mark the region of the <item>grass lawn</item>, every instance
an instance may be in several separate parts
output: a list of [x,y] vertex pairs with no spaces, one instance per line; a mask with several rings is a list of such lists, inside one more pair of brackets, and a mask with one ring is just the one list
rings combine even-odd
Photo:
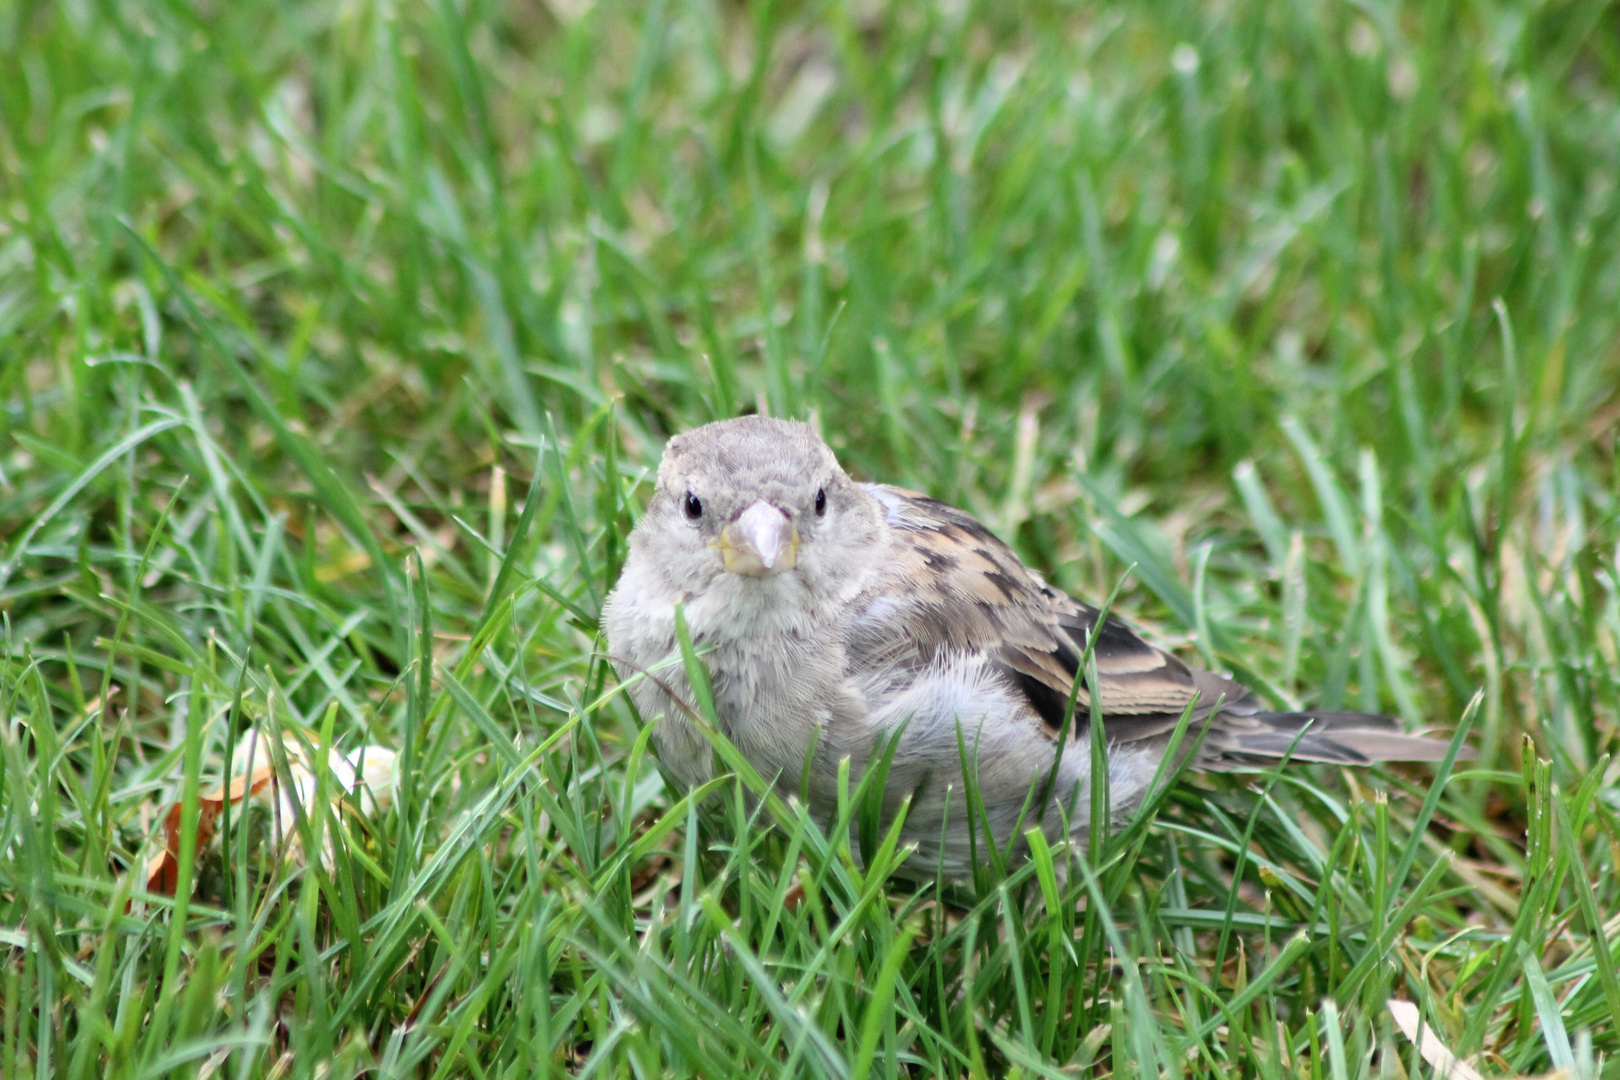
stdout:
[[[1057,1076],[1449,1077],[1441,1045],[1483,1073],[1620,1077],[1620,770],[1620,144],[1620,6],[1579,0],[1431,3],[950,3],[549,0],[12,0],[0,14],[0,1077],[22,1077]],[[1276,704],[1376,709],[1466,740],[1480,756],[1443,767],[1302,768],[1177,783],[1128,831],[1089,838],[1080,872],[988,862],[969,884],[891,882],[896,853],[852,792],[848,827],[825,831],[739,775],[695,799],[663,785],[643,730],[602,658],[596,623],[667,434],[751,409],[816,419],[853,474],[922,489],[974,511],[1060,586],[1120,610],[1155,641],[1251,682]],[[332,771],[285,813],[213,798],[246,731],[282,790],[317,745],[397,751],[391,804],[365,807]]]

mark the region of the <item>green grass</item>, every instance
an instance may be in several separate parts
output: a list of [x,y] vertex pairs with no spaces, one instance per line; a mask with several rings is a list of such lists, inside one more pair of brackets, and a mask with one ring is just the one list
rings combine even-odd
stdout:
[[[1433,1076],[1384,1005],[1397,996],[1481,1072],[1620,1076],[1620,802],[1613,765],[1620,694],[1620,8],[1605,3],[1285,4],[626,4],[603,0],[10,2],[0,20],[0,1077],[672,1076]],[[893,882],[879,822],[825,832],[741,774],[694,799],[668,789],[600,653],[595,623],[666,434],[747,408],[816,418],[853,473],[918,487],[975,511],[1064,588],[1117,606],[1159,641],[1250,680],[1276,702],[1381,709],[1448,733],[1463,724],[1480,757],[1451,769],[1306,770],[1180,783],[1064,880],[1041,858],[958,886]],[[178,800],[184,836],[247,728],[398,748],[403,779],[392,811],[318,813],[296,824],[308,850],[337,834],[330,866],[279,861],[262,829],[226,828],[227,846],[181,851],[177,899],[144,892],[160,817]]]

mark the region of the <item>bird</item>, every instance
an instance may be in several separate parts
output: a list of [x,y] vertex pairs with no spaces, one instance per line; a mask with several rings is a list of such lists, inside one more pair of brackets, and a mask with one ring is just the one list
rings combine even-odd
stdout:
[[1180,725],[1179,754],[1192,769],[1225,771],[1287,761],[1360,765],[1385,760],[1440,761],[1449,743],[1405,733],[1392,717],[1336,710],[1273,711],[1235,679],[1196,667],[1146,641],[1122,619],[1054,588],[972,515],[913,490],[851,479],[813,426],[757,415],[709,423],[668,440],[650,501],[629,535],[627,558],[603,608],[606,653],[642,718],[653,723],[651,739],[663,773],[678,786],[697,788],[717,775],[716,755],[683,664],[678,622],[706,670],[713,725],[785,796],[806,795],[812,813],[825,822],[836,816],[840,782],[851,787],[881,758],[888,761],[880,803],[886,824],[904,809],[900,837],[923,868],[961,878],[986,859],[987,839],[1010,856],[1028,852],[1028,828],[1055,844],[1090,834],[1092,773],[1090,732],[1094,693],[1106,749],[1109,828],[1127,821],[1153,784]]

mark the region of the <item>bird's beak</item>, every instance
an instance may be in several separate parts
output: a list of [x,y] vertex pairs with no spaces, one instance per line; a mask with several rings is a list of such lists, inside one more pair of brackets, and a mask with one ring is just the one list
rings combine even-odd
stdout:
[[764,577],[794,568],[799,540],[796,527],[786,514],[771,504],[762,500],[754,503],[722,530],[718,544],[726,570],[751,577]]

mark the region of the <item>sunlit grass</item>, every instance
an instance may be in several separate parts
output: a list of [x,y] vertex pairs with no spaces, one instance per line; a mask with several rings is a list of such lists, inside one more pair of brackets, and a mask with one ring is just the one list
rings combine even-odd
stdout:
[[[1607,5],[809,5],[236,2],[10,4],[0,20],[0,1077],[637,1075],[1433,1075],[1386,1005],[1409,999],[1434,1037],[1486,1074],[1620,1075],[1615,727],[1620,711],[1620,137],[1620,40]],[[1372,771],[1301,768],[1167,785],[1136,824],[1112,836],[957,881],[916,881],[858,783],[828,829],[720,745],[731,772],[697,793],[670,790],[600,650],[596,621],[667,434],[750,408],[815,419],[853,473],[923,489],[974,511],[1062,587],[1115,606],[1160,643],[1246,679],[1276,703],[1376,709],[1446,734],[1463,727],[1477,760]],[[235,804],[213,845],[180,844],[174,898],[146,889],[170,805],[188,839],[245,730],[278,745],[392,746],[402,765],[391,808],[368,816],[330,786],[290,823]],[[276,829],[329,859],[282,859]]]

